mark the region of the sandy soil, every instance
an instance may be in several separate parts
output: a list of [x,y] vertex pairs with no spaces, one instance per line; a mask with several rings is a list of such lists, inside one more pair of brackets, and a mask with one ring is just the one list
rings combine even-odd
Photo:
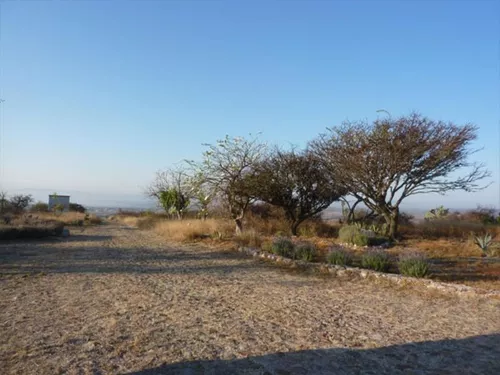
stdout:
[[0,243],[0,374],[318,374],[382,373],[393,374],[500,374],[500,301],[414,290],[362,280],[353,281],[306,274],[259,262],[236,253],[194,246],[171,247],[154,234],[116,225],[105,225],[75,230],[69,239]]

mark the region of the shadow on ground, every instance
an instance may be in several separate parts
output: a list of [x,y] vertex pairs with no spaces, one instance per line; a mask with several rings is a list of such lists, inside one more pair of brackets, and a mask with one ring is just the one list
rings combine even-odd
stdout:
[[322,349],[283,353],[278,353],[235,360],[196,361],[171,364],[136,372],[128,373],[133,375],[180,374],[178,375],[211,374],[217,375],[230,374],[295,375],[312,374],[435,374],[500,374],[500,334],[494,334],[467,338],[458,340],[447,340],[412,343],[379,348],[362,350],[352,349]]

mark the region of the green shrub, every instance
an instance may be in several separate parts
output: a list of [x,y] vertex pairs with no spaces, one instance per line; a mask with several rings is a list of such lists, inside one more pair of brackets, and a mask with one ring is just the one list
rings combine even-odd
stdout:
[[47,212],[49,211],[48,204],[40,201],[40,202],[35,203],[30,209],[31,212]]
[[295,246],[291,239],[284,237],[277,237],[273,242],[271,248],[272,253],[282,256],[290,258],[294,258],[295,254]]
[[345,266],[350,266],[352,263],[352,257],[350,253],[344,249],[340,248],[332,248],[329,252],[327,258],[327,262],[334,265]]
[[297,259],[310,262],[311,261],[312,261],[316,252],[316,248],[313,243],[307,242],[300,242],[295,248],[294,255],[294,259]]
[[340,228],[339,233],[339,238],[342,242],[347,243],[353,244],[359,246],[369,246],[369,240],[368,236],[362,233],[360,228],[356,226],[352,225],[347,225]]
[[371,250],[364,253],[361,260],[361,264],[363,268],[371,269],[377,271],[381,272],[385,272],[390,268],[391,263],[390,257],[383,251],[377,250]]
[[423,255],[415,253],[407,254],[400,256],[398,263],[398,267],[401,274],[407,276],[422,278],[426,277],[429,273],[429,263]]

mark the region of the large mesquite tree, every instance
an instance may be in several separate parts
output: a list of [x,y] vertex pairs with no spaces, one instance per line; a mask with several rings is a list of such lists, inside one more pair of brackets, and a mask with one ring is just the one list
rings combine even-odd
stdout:
[[256,184],[256,192],[258,199],[283,209],[290,226],[292,234],[297,235],[298,227],[303,221],[320,213],[346,193],[345,189],[338,185],[325,170],[315,155],[309,152],[285,151],[276,149],[257,166],[259,184]]
[[[415,194],[436,193],[443,194],[450,191],[461,190],[472,192],[485,188],[478,183],[490,174],[482,164],[470,163],[469,158],[474,151],[470,145],[476,138],[477,128],[471,124],[459,125],[449,122],[435,121],[416,113],[394,119],[390,117],[376,120],[371,124],[364,122],[346,122],[342,126],[333,128],[309,144],[309,149],[323,161],[325,166],[338,182],[346,187],[351,195],[360,200],[370,209],[383,217],[387,224],[387,233],[392,239],[398,232],[399,208],[404,199]],[[457,176],[455,172],[464,172],[463,176]]]
[[216,142],[216,144],[204,144],[208,148],[203,154],[203,158],[200,163],[190,162],[197,172],[204,176],[204,182],[209,190],[216,192],[218,198],[225,206],[231,218],[235,221],[237,235],[243,230],[243,220],[249,205],[254,198],[254,186],[255,166],[261,161],[265,154],[266,149],[266,145],[259,142],[258,138],[254,137],[247,139],[240,137],[233,138],[226,136],[225,138]]

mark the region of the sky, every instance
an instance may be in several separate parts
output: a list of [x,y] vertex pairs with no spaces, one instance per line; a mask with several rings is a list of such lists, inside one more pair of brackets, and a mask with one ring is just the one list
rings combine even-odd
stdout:
[[228,134],[234,136],[262,132],[261,138],[271,144],[305,146],[310,139],[345,120],[375,120],[382,108],[395,117],[415,110],[436,120],[452,121],[458,124],[473,123],[480,127],[473,160],[484,162],[492,173],[492,184],[480,193],[418,196],[407,201],[409,206],[432,208],[439,203],[451,207],[500,206],[500,131],[500,1],[374,1],[256,1],[4,1],[0,3],[0,99],[0,190],[31,192],[39,199],[48,192],[80,194],[85,204],[97,200],[103,205],[116,201],[144,199],[142,193],[157,171],[186,159],[199,159],[206,143],[212,143]]

